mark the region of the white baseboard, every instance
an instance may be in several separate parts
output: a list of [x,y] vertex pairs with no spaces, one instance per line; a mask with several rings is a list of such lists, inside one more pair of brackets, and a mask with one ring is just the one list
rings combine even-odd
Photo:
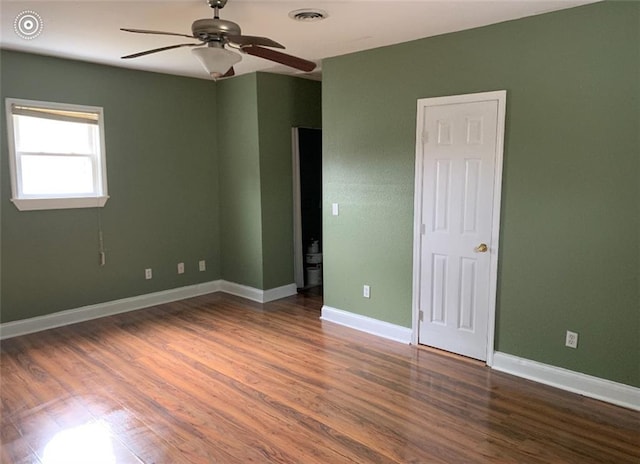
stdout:
[[220,281],[221,284],[220,291],[261,303],[265,303],[290,296],[297,294],[297,287],[295,283],[267,290],[262,290],[227,281]]
[[0,324],[0,340],[67,325],[135,310],[220,291],[221,281],[212,281],[204,283],[122,299],[62,311],[46,315]]
[[58,312],[42,316],[4,323],[0,324],[0,340],[90,320],[189,298],[216,292],[223,292],[239,296],[262,303],[293,295],[297,292],[296,284],[291,284],[265,291],[221,280],[209,282],[112,301]]
[[545,384],[624,407],[640,411],[640,388],[638,388],[577,372],[541,363],[500,352],[494,352],[493,369]]
[[264,293],[264,298],[263,302],[268,302],[295,295],[297,294],[297,285],[294,283],[292,283],[287,285],[271,289],[265,290]]
[[375,335],[392,340],[408,344],[411,342],[412,333],[411,329],[375,319],[369,317],[356,314],[327,306],[322,306],[321,319]]
[[[634,410],[640,411],[640,388],[635,387],[549,365],[499,352],[494,352],[491,368],[496,370],[572,392]],[[321,319],[389,339],[409,344],[412,339],[412,330],[404,327],[327,306],[322,306]]]

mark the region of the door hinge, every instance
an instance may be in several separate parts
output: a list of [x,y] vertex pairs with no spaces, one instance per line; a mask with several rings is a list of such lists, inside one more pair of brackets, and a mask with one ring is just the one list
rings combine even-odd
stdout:
[[422,143],[425,144],[429,142],[429,135],[428,131],[423,131],[422,134]]
[[424,322],[424,311],[420,310],[419,313],[419,320],[420,322]]
[[420,229],[420,231],[421,235],[425,235],[426,233],[426,226],[425,224],[421,224]]

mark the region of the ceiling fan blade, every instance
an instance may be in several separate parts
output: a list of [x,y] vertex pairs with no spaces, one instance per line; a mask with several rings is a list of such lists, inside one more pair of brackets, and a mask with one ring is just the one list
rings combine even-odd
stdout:
[[228,40],[232,43],[242,46],[264,46],[284,49],[285,47],[277,42],[265,37],[252,36],[242,35],[227,35]]
[[235,75],[235,71],[233,67],[231,67],[225,74],[220,77],[224,78],[231,77]]
[[194,38],[193,35],[189,35],[177,33],[158,31],[150,30],[134,29],[124,28],[120,28],[121,32],[122,31],[137,33],[153,34],[164,35],[168,35],[184,37],[190,38]]
[[172,49],[181,47],[192,46],[201,46],[201,43],[187,43],[183,44],[179,44],[158,48],[144,51],[121,57],[121,59],[127,59],[134,58],[154,53]]
[[246,46],[241,47],[241,51],[248,54],[266,59],[306,72],[310,72],[316,68],[316,64],[313,62],[277,51],[257,46]]

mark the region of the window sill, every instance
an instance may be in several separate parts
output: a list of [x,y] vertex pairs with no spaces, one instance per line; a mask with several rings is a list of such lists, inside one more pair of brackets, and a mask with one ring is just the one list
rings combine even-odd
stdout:
[[93,208],[102,207],[106,204],[109,197],[110,196],[102,196],[98,197],[66,198],[49,198],[27,199],[11,199],[19,211],[47,210],[56,209]]

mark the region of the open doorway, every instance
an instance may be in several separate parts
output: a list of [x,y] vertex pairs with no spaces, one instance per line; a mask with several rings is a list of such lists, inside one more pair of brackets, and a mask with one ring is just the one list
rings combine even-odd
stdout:
[[312,128],[293,128],[292,132],[293,154],[294,208],[294,261],[295,281],[298,288],[304,290],[321,286],[322,282],[322,133],[320,129]]

